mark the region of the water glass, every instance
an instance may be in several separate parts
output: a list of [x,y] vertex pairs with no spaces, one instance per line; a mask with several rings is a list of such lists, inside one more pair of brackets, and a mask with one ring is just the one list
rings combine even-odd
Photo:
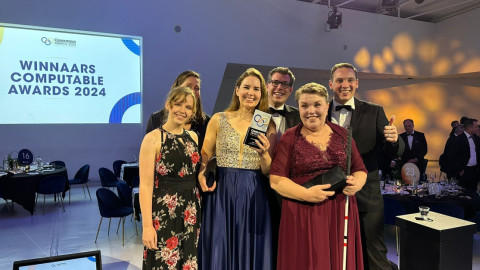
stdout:
[[420,214],[423,219],[424,220],[428,220],[428,216],[427,218],[429,211],[429,207],[425,206],[419,206],[419,210]]

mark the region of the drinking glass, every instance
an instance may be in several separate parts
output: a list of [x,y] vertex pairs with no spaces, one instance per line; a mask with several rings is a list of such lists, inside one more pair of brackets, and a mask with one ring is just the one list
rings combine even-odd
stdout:
[[431,182],[435,182],[436,178],[436,173],[432,172],[431,174],[430,172],[430,180]]
[[420,214],[423,219],[424,220],[428,220],[428,216],[427,218],[429,211],[429,207],[425,206],[419,206],[419,210]]

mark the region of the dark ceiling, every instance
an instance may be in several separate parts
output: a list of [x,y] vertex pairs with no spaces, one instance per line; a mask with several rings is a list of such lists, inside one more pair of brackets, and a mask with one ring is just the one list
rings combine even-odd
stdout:
[[[337,6],[340,12],[343,9],[348,9],[384,15],[410,19],[434,23],[459,15],[463,13],[480,7],[480,0],[295,0],[299,1],[330,6]],[[390,8],[385,8],[386,4]]]

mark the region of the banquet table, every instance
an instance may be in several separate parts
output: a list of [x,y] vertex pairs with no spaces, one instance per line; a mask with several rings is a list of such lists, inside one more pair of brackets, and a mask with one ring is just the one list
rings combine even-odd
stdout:
[[19,204],[33,215],[35,207],[35,200],[37,187],[40,180],[47,176],[60,174],[65,176],[66,182],[65,189],[62,196],[65,196],[65,192],[69,190],[69,187],[67,171],[65,167],[54,167],[56,168],[47,169],[41,172],[20,173],[14,174],[9,173],[9,174],[0,177],[0,183],[3,193],[3,197]]
[[441,196],[429,195],[420,196],[416,195],[412,195],[406,192],[401,193],[384,193],[383,196],[397,201],[401,203],[405,207],[407,214],[416,213],[418,212],[418,206],[422,205],[431,207],[432,205],[439,204],[451,204],[459,206],[463,208],[465,215],[465,219],[472,219],[475,215],[476,211],[480,211],[480,198],[478,194],[471,194],[473,193],[465,194],[461,193],[454,195],[445,195]]

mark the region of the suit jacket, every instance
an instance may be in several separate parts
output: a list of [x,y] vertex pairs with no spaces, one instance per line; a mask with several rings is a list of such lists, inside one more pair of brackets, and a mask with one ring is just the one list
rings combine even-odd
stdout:
[[[462,133],[454,139],[452,149],[451,147],[452,154],[451,156],[453,160],[450,161],[453,163],[452,170],[452,176],[458,176],[459,172],[465,169],[467,165],[470,158],[470,149],[468,139],[466,134]],[[478,168],[478,162],[480,162],[480,144],[474,135],[472,140],[474,141],[476,150],[477,166]]]
[[410,159],[417,158],[418,160],[417,165],[420,170],[423,169],[419,166],[423,166],[424,162],[424,158],[427,153],[428,148],[424,133],[416,131],[414,131],[412,143],[412,149],[409,148],[408,143],[408,134],[405,132],[400,134],[400,136],[403,140],[405,144],[405,150],[401,156],[402,162],[406,162]]
[[[299,124],[301,121],[298,109],[292,106],[288,105],[285,104],[285,131]],[[270,111],[269,109],[269,113],[273,113]]]
[[[385,140],[383,132],[384,129],[389,123],[382,106],[354,98],[355,108],[352,112],[351,121],[350,125],[352,129],[352,136],[362,157],[363,161],[368,172],[366,184],[356,195],[359,211],[363,212],[383,209],[383,199],[380,190],[380,181],[378,172],[377,155],[377,151],[384,150],[388,155],[398,157],[403,153],[405,146],[403,141],[400,136],[397,143],[390,143]],[[331,101],[328,113],[328,120],[331,120],[331,112],[333,105],[333,101]]]

